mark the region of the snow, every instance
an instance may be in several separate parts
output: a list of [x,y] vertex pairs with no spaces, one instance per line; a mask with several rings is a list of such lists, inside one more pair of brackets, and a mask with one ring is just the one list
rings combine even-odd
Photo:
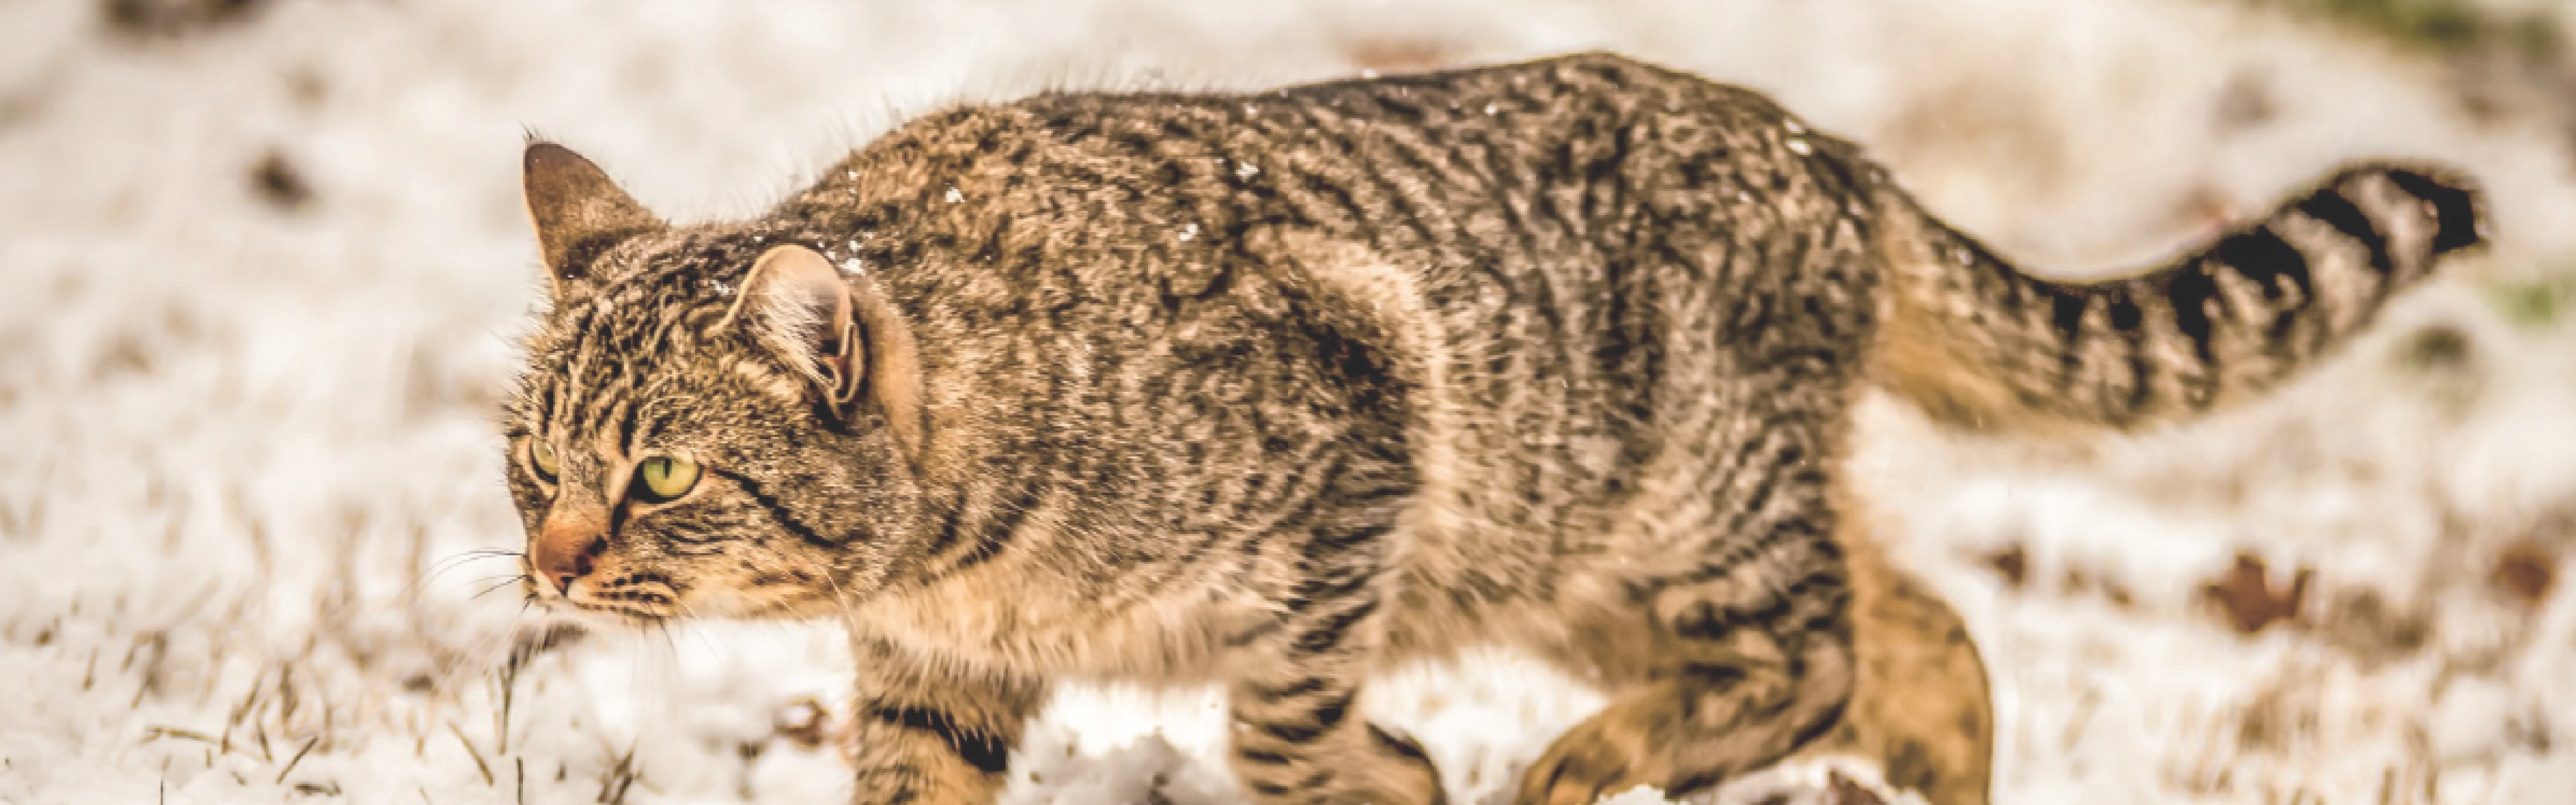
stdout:
[[[2501,319],[2491,287],[2561,269],[2576,250],[2567,138],[2553,108],[2466,113],[2440,68],[2356,35],[2196,0],[1856,2],[1342,2],[1223,4],[1105,0],[920,4],[271,0],[232,20],[144,36],[110,29],[91,2],[21,0],[0,12],[0,424],[0,802],[644,802],[839,801],[845,772],[805,720],[839,705],[849,660],[828,626],[681,626],[642,635],[598,632],[538,651],[551,621],[486,588],[522,537],[499,485],[491,409],[538,282],[514,175],[525,126],[581,148],[661,212],[680,218],[752,213],[873,132],[953,97],[1005,97],[1040,87],[1236,87],[1603,46],[1773,92],[1816,127],[1868,142],[1934,207],[2014,254],[2068,276],[2157,254],[2351,156],[2424,154],[2465,163],[2493,187],[2497,249],[2406,304],[2371,339],[2275,400],[2190,428],[2070,446],[1943,435],[1895,405],[1872,406],[1862,466],[1898,553],[1965,612],[1996,676],[1999,802],[2547,802],[2576,785],[2576,595],[2515,599],[2494,580],[2513,551],[2563,578],[2576,530],[2576,333]],[[1233,802],[1214,694],[1093,686],[1064,693],[1016,758],[1011,802]],[[1515,656],[1408,672],[1370,692],[1369,713],[1421,735],[1460,802],[1486,802],[1600,695]],[[2260,560],[2274,588],[2313,571],[2298,617],[2243,636],[2213,614],[2203,589],[2244,554]],[[1868,782],[1867,763],[1814,761],[1737,782],[1722,800],[1809,802],[1835,773]],[[2415,367],[2406,334],[2439,323],[2468,335],[2465,359]],[[2027,557],[2018,586],[1990,565],[2013,548]]]

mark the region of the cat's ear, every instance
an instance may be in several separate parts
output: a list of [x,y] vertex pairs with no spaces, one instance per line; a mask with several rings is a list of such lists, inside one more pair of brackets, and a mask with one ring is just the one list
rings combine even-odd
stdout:
[[837,417],[856,416],[860,403],[874,404],[909,457],[918,458],[925,445],[927,425],[921,399],[920,365],[910,326],[870,275],[842,273],[817,251],[798,245],[781,245],[770,248],[754,263],[726,320],[726,326],[749,327],[757,339],[804,376],[809,393]]
[[635,234],[662,228],[665,224],[624,191],[595,164],[561,145],[541,141],[528,144],[523,156],[523,180],[526,203],[534,227],[553,296],[560,301],[568,290],[587,279],[589,253],[604,245]]

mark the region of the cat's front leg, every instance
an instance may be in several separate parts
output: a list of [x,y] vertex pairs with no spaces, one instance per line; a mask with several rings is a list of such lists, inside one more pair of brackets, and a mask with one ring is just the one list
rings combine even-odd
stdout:
[[1331,513],[1297,525],[1304,540],[1296,546],[1296,579],[1285,587],[1273,622],[1244,642],[1229,687],[1232,765],[1253,801],[1265,805],[1438,805],[1446,801],[1436,768],[1418,743],[1370,723],[1358,712],[1362,681],[1386,646],[1388,613],[1382,608],[1385,545],[1403,498],[1395,487],[1362,486],[1358,491],[1330,490],[1316,509]]
[[861,805],[987,805],[996,801],[1007,779],[1010,756],[1047,693],[1044,680],[996,673],[962,673],[955,667],[932,667],[887,647],[858,640],[859,676],[845,748],[854,767],[854,803]]

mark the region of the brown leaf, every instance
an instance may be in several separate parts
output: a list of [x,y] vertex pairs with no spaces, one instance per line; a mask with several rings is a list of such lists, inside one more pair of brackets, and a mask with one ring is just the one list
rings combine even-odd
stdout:
[[2135,601],[2134,595],[2126,586],[2114,581],[2106,581],[2104,592],[2106,598],[2116,608],[2124,610],[2133,609]]
[[2433,622],[2422,606],[2401,606],[2391,602],[2379,591],[2365,589],[2341,593],[2321,605],[2312,633],[2328,644],[2354,654],[2366,663],[2391,662],[2420,650],[2432,638]]
[[2546,600],[2554,585],[2559,558],[2547,547],[2531,540],[2523,540],[2508,546],[2500,553],[2490,576],[2491,585],[2520,604],[2536,607]]
[[286,209],[299,208],[310,202],[314,194],[313,188],[300,169],[281,152],[272,150],[252,165],[250,178],[254,189],[260,198],[279,208]]
[[2202,598],[2217,605],[2232,627],[2243,634],[2253,634],[2278,621],[2296,618],[2313,576],[2313,568],[2303,567],[2297,569],[2287,590],[2275,591],[2269,582],[2267,565],[2262,559],[2250,553],[2240,551],[2232,568],[2216,580],[2202,587]]
[[2028,557],[2025,548],[2017,543],[1988,555],[1985,559],[1986,564],[1997,572],[2003,579],[2008,587],[2019,590],[2027,581]]
[[828,713],[820,703],[809,697],[795,700],[781,707],[774,715],[774,729],[777,734],[797,744],[810,748],[821,745],[828,737]]

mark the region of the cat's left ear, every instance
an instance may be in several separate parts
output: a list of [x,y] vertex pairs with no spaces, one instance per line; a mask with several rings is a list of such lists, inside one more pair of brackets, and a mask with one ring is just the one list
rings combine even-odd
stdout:
[[589,257],[601,247],[627,237],[665,227],[664,222],[640,204],[593,163],[562,145],[542,141],[529,144],[523,155],[523,183],[526,202],[547,272],[551,294],[559,302],[573,289],[589,281]]
[[780,245],[763,252],[746,277],[725,325],[750,327],[756,338],[802,375],[813,399],[844,420],[858,414],[861,403],[874,405],[909,458],[919,459],[926,443],[927,422],[921,400],[921,378],[917,350],[907,321],[870,275],[842,273],[817,251],[798,245]]

